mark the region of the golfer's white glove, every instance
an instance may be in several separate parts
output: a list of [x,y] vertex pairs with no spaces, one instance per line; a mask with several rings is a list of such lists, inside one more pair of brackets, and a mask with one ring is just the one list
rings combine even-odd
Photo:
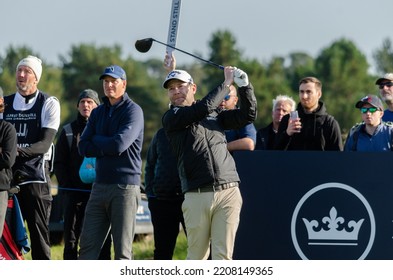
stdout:
[[237,68],[234,71],[234,81],[237,85],[239,87],[243,87],[248,85],[249,83],[248,77],[246,73],[242,70]]

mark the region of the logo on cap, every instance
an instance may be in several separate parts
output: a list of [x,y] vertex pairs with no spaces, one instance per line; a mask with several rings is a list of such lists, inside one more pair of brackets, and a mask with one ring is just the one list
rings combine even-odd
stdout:
[[101,80],[106,76],[110,76],[116,79],[119,79],[126,80],[126,74],[124,70],[119,66],[115,65],[113,65],[105,68],[104,72],[100,77],[99,79]]
[[163,84],[163,88],[167,88],[167,85],[170,80],[175,79],[185,82],[189,83],[193,83],[193,80],[189,73],[183,70],[172,70],[167,76]]

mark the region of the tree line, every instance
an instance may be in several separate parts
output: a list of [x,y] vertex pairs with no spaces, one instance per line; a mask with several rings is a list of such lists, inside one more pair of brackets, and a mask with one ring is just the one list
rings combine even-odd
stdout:
[[[258,117],[254,125],[258,129],[271,122],[272,99],[279,94],[286,94],[298,101],[298,81],[304,76],[315,76],[323,82],[322,99],[326,104],[328,112],[338,120],[344,137],[353,125],[361,120],[359,112],[354,107],[357,100],[368,94],[379,94],[375,82],[378,75],[393,71],[393,50],[390,39],[386,39],[381,43],[381,47],[374,51],[373,58],[377,73],[370,74],[370,62],[351,40],[344,38],[337,39],[330,45],[322,49],[315,58],[304,52],[294,52],[284,56],[275,56],[265,63],[255,58],[247,58],[239,47],[233,34],[227,30],[219,30],[213,33],[208,43],[210,52],[208,59],[222,65],[231,65],[239,67],[247,72],[254,88],[258,103]],[[77,113],[76,106],[79,92],[86,88],[93,88],[103,97],[102,83],[97,79],[105,67],[111,64],[118,64],[126,70],[128,82],[127,91],[131,98],[141,106],[144,112],[145,126],[144,156],[152,137],[161,125],[161,117],[168,107],[166,91],[161,86],[166,73],[163,64],[163,57],[141,61],[135,60],[132,56],[124,57],[120,46],[99,46],[84,43],[77,45],[71,45],[69,53],[59,55],[60,66],[45,64],[45,56],[36,52],[28,46],[8,46],[4,56],[0,56],[0,83],[5,95],[15,92],[15,69],[20,59],[30,54],[40,57],[43,61],[43,74],[38,88],[59,98],[61,105],[61,118],[63,124],[74,119]],[[178,68],[186,70],[191,74],[198,86],[197,97],[201,98],[211,89],[223,81],[223,74],[221,70],[198,61],[184,65],[178,59]]]

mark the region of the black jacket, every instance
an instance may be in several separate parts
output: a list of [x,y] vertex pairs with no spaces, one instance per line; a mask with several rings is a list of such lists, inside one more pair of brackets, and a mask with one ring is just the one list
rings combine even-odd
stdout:
[[15,162],[16,158],[17,148],[17,135],[14,126],[10,123],[0,119],[0,145],[1,149],[0,156],[0,189],[1,191],[10,189],[10,185],[12,178],[12,167]]
[[60,188],[90,190],[92,185],[83,183],[79,176],[79,169],[84,158],[79,154],[77,144],[79,136],[81,135],[86,125],[87,120],[78,113],[77,119],[71,122],[72,134],[73,132],[72,140],[71,149],[70,149],[67,138],[64,128],[62,130],[56,145],[55,152],[54,171]]
[[265,127],[258,130],[257,132],[256,139],[256,143],[255,150],[273,150],[274,148],[276,134],[273,129],[273,123],[270,123],[269,125]]
[[221,85],[210,92],[201,100],[190,106],[178,107],[173,107],[164,114],[163,119],[163,126],[167,134],[177,159],[179,173],[182,185],[182,189],[183,193],[199,187],[215,184],[215,185],[232,182],[238,182],[240,181],[236,168],[235,162],[228,150],[224,130],[240,128],[256,119],[257,109],[256,99],[254,94],[252,84],[239,88],[238,93],[241,105],[239,109],[220,111],[216,109],[228,93],[228,89]]
[[183,199],[184,197],[182,193],[180,180],[177,168],[176,158],[174,156],[169,141],[163,128],[160,128],[154,136],[149,146],[147,153],[145,169],[145,192],[148,198],[153,198],[169,200],[175,199]]
[[319,107],[315,112],[308,114],[305,113],[303,108],[299,102],[297,109],[302,126],[301,132],[290,136],[286,132],[289,119],[289,114],[282,118],[276,137],[275,146],[275,150],[301,150],[324,151],[343,151],[343,146],[341,132],[338,122],[332,116],[327,113],[326,108],[323,102],[319,100]]

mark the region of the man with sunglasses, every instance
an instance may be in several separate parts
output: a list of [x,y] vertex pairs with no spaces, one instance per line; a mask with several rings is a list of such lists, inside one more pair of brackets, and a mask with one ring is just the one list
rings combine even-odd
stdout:
[[364,97],[356,103],[355,107],[360,109],[362,119],[362,123],[354,126],[349,133],[344,147],[344,151],[392,151],[392,134],[393,127],[383,122],[382,118],[384,114],[382,100],[374,95],[369,95]]
[[393,120],[393,73],[387,73],[382,77],[381,77],[376,81],[376,85],[378,85],[381,98],[387,105],[388,107],[384,112],[382,119],[385,122],[389,121],[392,122]]
[[[254,124],[250,123],[239,129],[235,129],[225,130],[225,132],[227,143],[227,149],[231,152],[242,150],[250,150],[250,151],[254,150],[256,142],[256,130]],[[235,86],[231,85],[229,88],[230,92],[225,96],[219,107],[222,110],[229,110],[238,109],[238,104],[237,106],[238,101],[237,90]]]

